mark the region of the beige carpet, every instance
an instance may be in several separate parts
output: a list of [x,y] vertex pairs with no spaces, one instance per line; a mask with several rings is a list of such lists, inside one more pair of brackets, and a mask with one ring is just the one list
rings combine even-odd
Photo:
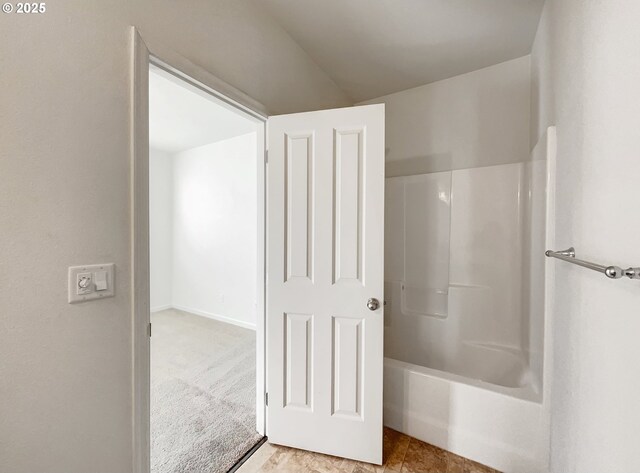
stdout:
[[151,468],[153,473],[224,473],[261,438],[255,430],[255,331],[171,309],[152,314],[153,333],[151,345]]

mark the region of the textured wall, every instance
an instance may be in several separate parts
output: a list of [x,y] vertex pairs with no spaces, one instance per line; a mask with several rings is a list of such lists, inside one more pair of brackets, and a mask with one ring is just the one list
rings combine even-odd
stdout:
[[472,72],[372,100],[364,103],[385,103],[386,119],[386,177],[426,173],[526,161],[529,157],[529,129],[530,67],[529,56],[520,58]]
[[[579,257],[607,264],[638,265],[640,260],[638,187],[640,136],[637,125],[640,112],[640,58],[638,54],[640,3],[634,0],[588,1],[580,0],[547,0],[532,54],[532,143],[536,142],[548,125],[557,125],[558,154],[557,161],[557,245],[559,249],[574,245]],[[554,351],[552,401],[551,470],[560,473],[595,471],[604,472],[640,471],[640,452],[636,446],[640,434],[640,380],[634,360],[640,359],[640,344],[636,341],[640,328],[640,287],[637,281],[624,280],[612,281],[597,273],[575,266],[556,262]]]
[[256,133],[250,133],[178,153],[174,156],[173,263],[172,303],[175,307],[206,315],[221,316],[245,326],[256,326],[257,230],[256,155]]

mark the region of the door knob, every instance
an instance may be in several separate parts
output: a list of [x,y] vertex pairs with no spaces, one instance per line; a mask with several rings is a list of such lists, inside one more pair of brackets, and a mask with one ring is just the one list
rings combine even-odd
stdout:
[[367,302],[367,308],[372,311],[373,311],[377,310],[380,306],[380,301],[374,298],[370,298]]

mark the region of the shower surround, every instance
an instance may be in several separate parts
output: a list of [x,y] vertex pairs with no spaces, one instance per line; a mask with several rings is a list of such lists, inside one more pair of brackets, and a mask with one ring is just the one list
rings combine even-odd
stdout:
[[503,471],[516,472],[544,471],[548,453],[548,391],[545,381],[543,361],[547,355],[551,321],[545,319],[545,268],[544,247],[552,241],[548,224],[552,211],[551,181],[555,151],[555,134],[552,128],[525,162],[390,178],[386,180],[385,288],[385,423],[390,427]]

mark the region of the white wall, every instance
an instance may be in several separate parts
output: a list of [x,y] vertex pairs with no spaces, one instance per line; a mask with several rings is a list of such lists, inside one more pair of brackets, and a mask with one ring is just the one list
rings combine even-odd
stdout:
[[257,238],[256,147],[256,134],[252,133],[178,153],[173,158],[174,189],[173,214],[173,267],[172,306],[198,314],[216,317],[244,326],[252,327],[256,324]]
[[526,161],[529,156],[530,56],[520,58],[441,81],[371,100],[363,103],[386,103],[386,177],[426,173]]
[[[0,136],[0,267],[0,400],[0,470],[9,473],[31,472],[66,473],[132,472],[131,234],[130,26],[140,26],[144,39],[163,44],[265,104],[272,114],[349,105],[348,99],[289,36],[267,16],[258,14],[248,0],[218,0],[183,3],[172,0],[81,0],[48,2],[46,14],[32,15],[0,14]],[[116,296],[109,299],[73,305],[67,303],[67,267],[73,265],[114,261],[116,265]]]
[[151,310],[156,311],[171,307],[172,303],[173,279],[173,206],[174,195],[173,190],[173,156],[168,153],[151,148],[149,159],[149,194],[150,270],[150,290]]
[[[638,183],[640,172],[638,120],[640,113],[640,57],[637,52],[640,41],[640,3],[636,0],[614,0],[603,2],[576,0],[547,0],[532,53],[532,144],[549,125],[556,124],[558,145],[557,172],[556,245],[559,250],[574,245],[579,257],[607,264],[640,265]],[[555,321],[552,402],[551,470],[560,473],[594,471],[605,472],[640,471],[640,452],[637,447],[640,436],[640,383],[636,360],[640,359],[639,331],[640,284],[627,279],[612,281],[593,271],[556,261],[555,303],[553,316]]]

